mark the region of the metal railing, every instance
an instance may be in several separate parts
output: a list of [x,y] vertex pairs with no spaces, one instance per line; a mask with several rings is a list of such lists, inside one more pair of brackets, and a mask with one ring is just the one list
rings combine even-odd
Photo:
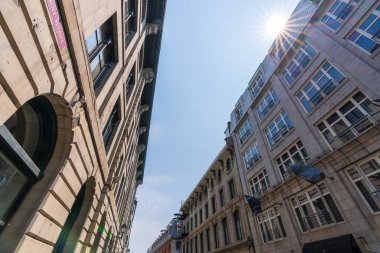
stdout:
[[315,106],[321,102],[331,91],[335,89],[335,87],[339,84],[332,79],[330,79],[315,95],[310,98],[309,98],[308,102],[309,102],[314,106]]
[[336,223],[335,222],[334,218],[328,210],[322,210],[322,211],[306,216],[302,218],[303,226],[306,230],[311,230],[315,229],[332,224]]
[[283,237],[279,228],[275,228],[268,230],[264,230],[263,233],[264,238],[265,236],[265,241],[271,241],[281,239]]
[[344,144],[360,134],[366,130],[374,126],[380,122],[380,111],[370,115],[366,115],[359,120],[354,124],[344,130],[338,135],[330,141],[329,142],[330,146],[334,149],[336,149],[340,147]]
[[264,196],[266,194],[272,190],[272,187],[269,185],[265,186],[267,187],[262,188],[259,190],[253,193],[253,196],[256,198],[260,198]]
[[289,169],[282,174],[284,181],[287,181],[295,177],[295,175],[293,171],[294,170]]

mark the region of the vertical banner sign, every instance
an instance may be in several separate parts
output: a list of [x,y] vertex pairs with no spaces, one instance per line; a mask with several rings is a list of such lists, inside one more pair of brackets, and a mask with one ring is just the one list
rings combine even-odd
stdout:
[[53,25],[57,40],[60,48],[62,49],[66,47],[66,41],[64,32],[62,24],[60,20],[60,16],[57,7],[56,0],[47,0],[47,3],[50,15]]

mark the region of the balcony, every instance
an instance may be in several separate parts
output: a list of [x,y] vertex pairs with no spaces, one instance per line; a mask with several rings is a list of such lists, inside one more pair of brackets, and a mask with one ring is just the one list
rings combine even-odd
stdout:
[[376,125],[380,122],[380,112],[376,112],[376,113],[370,115],[366,115],[354,124],[344,130],[338,135],[329,141],[328,141],[330,145],[333,150],[340,148],[340,147],[354,138],[366,130]]
[[327,210],[322,210],[322,211],[306,216],[302,218],[302,225],[301,223],[303,230],[304,230],[308,231],[316,229],[336,223],[333,217],[329,211]]
[[261,155],[257,154],[256,154],[250,158],[251,159],[247,161],[246,164],[247,167],[246,168],[247,170],[254,166],[261,158]]

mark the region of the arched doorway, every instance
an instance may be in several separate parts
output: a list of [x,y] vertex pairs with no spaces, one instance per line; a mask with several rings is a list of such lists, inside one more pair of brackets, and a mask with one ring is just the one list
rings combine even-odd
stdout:
[[95,188],[95,179],[90,177],[86,182],[81,188],[71,208],[68,216],[63,227],[59,236],[52,252],[55,253],[69,253],[74,252],[78,242],[81,233],[94,198]]

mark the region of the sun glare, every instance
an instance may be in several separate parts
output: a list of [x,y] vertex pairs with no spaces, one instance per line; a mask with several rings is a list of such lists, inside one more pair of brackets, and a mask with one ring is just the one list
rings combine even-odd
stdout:
[[278,14],[274,14],[267,18],[265,26],[265,30],[268,35],[275,37],[284,31],[287,19],[285,16]]

